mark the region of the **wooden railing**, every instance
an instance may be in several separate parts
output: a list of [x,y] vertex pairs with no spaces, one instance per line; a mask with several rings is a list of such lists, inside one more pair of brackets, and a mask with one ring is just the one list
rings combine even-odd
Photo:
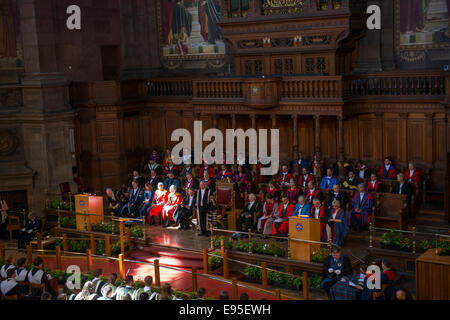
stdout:
[[71,88],[71,99],[74,104],[99,103],[114,103],[126,101],[153,99],[178,99],[208,101],[239,101],[251,95],[249,91],[263,82],[270,79],[276,93],[275,98],[281,100],[307,100],[311,101],[330,100],[369,98],[427,99],[444,100],[446,93],[450,97],[450,89],[445,87],[450,85],[449,76],[441,72],[387,72],[389,73],[369,74],[345,76],[295,76],[275,78],[253,78],[244,77],[222,78],[158,78],[147,80],[105,81],[82,83],[72,83]]
[[194,98],[198,98],[202,99],[206,98],[225,99],[230,99],[243,98],[243,78],[228,78],[226,79],[215,79],[199,81],[194,81],[193,88]]
[[398,72],[394,73],[386,73],[374,74],[356,75],[344,78],[344,95],[348,98],[373,97],[411,97],[438,98],[445,96],[445,76],[439,72],[427,72],[415,73]]
[[159,78],[150,80],[146,83],[147,87],[147,96],[154,98],[158,98],[162,97],[167,98],[191,98],[193,94],[193,80],[188,78]]
[[323,98],[338,98],[342,97],[342,89],[341,85],[342,81],[342,77],[338,76],[318,76],[308,77],[291,77],[283,78],[282,85],[282,98],[293,99]]

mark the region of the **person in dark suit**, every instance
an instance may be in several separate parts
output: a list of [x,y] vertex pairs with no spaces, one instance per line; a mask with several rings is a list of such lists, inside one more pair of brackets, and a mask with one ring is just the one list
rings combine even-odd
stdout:
[[189,230],[189,219],[193,214],[196,201],[196,194],[194,188],[186,188],[186,194],[181,204],[177,208],[173,216],[175,222],[179,222],[180,226],[179,225],[179,230]]
[[327,294],[329,294],[330,288],[344,277],[352,276],[352,266],[350,260],[348,256],[342,254],[340,247],[333,247],[332,250],[331,255],[328,256],[323,265],[323,273],[322,278],[321,289],[325,290]]
[[200,227],[200,233],[197,235],[204,236],[210,236],[210,232],[208,229],[208,214],[212,206],[211,197],[213,193],[212,193],[211,189],[207,188],[205,181],[201,181],[199,187],[200,187],[197,193],[196,201],[197,213],[197,222]]
[[137,214],[142,200],[141,189],[139,186],[137,181],[133,181],[132,184],[132,188],[130,191],[129,199],[128,204],[122,207],[121,212],[120,212],[122,216],[128,216],[135,217]]
[[123,207],[126,206],[127,201],[124,195],[121,191],[114,191],[110,188],[106,188],[106,195],[109,205],[109,210],[112,215],[116,216],[120,216],[120,212]]
[[37,236],[37,234],[41,231],[42,227],[42,221],[31,212],[28,215],[28,220],[24,228],[21,229],[21,234],[19,235],[18,242],[18,248],[21,249],[25,249],[32,239]]
[[405,177],[403,173],[399,173],[397,176],[397,181],[398,181],[394,186],[391,193],[396,194],[407,195],[408,212],[408,216],[411,217],[411,201],[413,193],[412,191],[412,187],[410,182],[406,181]]
[[249,229],[253,230],[253,223],[255,215],[258,219],[261,214],[262,209],[261,204],[256,201],[256,197],[253,193],[248,196],[249,203],[245,204],[244,209],[237,220],[237,229],[238,231],[242,231],[242,224],[245,223],[246,230],[244,231],[248,231]]
[[151,169],[150,174],[147,178],[146,183],[150,183],[152,187],[153,190],[158,190],[158,183],[161,182],[162,182],[162,178],[158,175],[157,171]]
[[344,192],[340,190],[340,186],[339,184],[335,184],[332,190],[329,190],[327,198],[325,202],[327,216],[330,212],[331,211],[333,206],[332,204],[334,200],[339,200],[339,201],[341,205],[340,207],[345,210],[347,203],[347,198],[345,192]]

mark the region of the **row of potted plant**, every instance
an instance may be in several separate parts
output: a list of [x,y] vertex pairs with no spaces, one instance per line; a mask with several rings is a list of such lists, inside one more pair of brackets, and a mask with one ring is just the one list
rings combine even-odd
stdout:
[[[81,240],[69,239],[67,245],[68,243],[68,248],[70,252],[86,253],[87,248],[91,248],[89,240]],[[106,255],[105,246],[105,240],[95,240],[95,255]],[[111,256],[116,256],[121,253],[121,245],[120,241],[116,242],[112,243],[110,245]],[[58,246],[63,247],[63,239],[57,239],[56,244]],[[124,241],[124,246],[126,252],[129,247],[127,241]]]
[[[302,290],[303,281],[301,276],[296,277],[286,274],[270,270],[267,270],[267,278],[268,284],[280,287],[285,287],[289,289]],[[244,270],[244,274],[248,281],[253,282],[261,283],[262,279],[262,272],[260,267],[247,265]],[[316,274],[309,274],[308,279],[308,287],[310,288],[319,289],[322,279],[320,275]],[[278,271],[287,273],[285,269],[282,269]]]
[[[99,222],[91,225],[91,230],[95,232],[101,232],[111,234],[113,233],[113,224],[110,222]],[[60,223],[61,227],[75,229],[76,227],[76,218],[72,216],[66,216],[60,218]],[[139,225],[135,225],[130,228],[130,235],[133,237],[143,237],[143,227]],[[119,233],[119,224],[115,222],[114,227],[114,233],[117,234]]]
[[276,257],[284,257],[286,254],[285,250],[278,245],[277,243],[273,242],[266,243],[253,240],[249,241],[245,241],[241,239],[235,240],[231,238],[227,238],[223,235],[218,237],[216,236],[213,237],[213,244],[214,248],[220,248],[220,244],[221,240],[224,240],[226,249],[230,250],[234,248],[235,249],[242,252],[249,252],[251,247],[253,253],[275,256]]
[[73,211],[75,210],[75,206],[73,202],[61,200],[51,200],[53,201],[48,201],[47,204],[48,208],[53,209],[67,210],[71,210]]
[[[409,252],[413,252],[413,240],[409,237],[405,236],[401,231],[391,230],[382,234],[381,241],[381,248],[385,249]],[[450,252],[450,242],[441,240],[435,241],[431,241],[427,239],[421,239],[416,247],[416,252],[424,252],[431,248],[435,248],[442,249],[441,251],[443,255],[448,255]]]

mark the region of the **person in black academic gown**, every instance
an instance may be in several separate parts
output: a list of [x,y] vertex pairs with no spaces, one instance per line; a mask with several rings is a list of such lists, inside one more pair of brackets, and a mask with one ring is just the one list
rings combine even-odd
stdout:
[[[28,282],[32,284],[45,284],[46,292],[49,292],[53,298],[57,298],[55,292],[50,284],[51,276],[46,273],[43,269],[43,259],[39,256],[34,259],[33,265],[34,265],[33,269],[28,272]],[[36,288],[31,288],[31,295],[35,297],[39,297],[42,293],[42,289]]]
[[338,200],[339,201],[341,205],[340,206],[345,212],[347,201],[346,193],[340,190],[340,186],[339,184],[335,184],[332,190],[329,190],[327,198],[325,203],[326,209],[326,214],[330,216],[333,205],[332,204],[334,200]]
[[342,279],[342,277],[347,277],[352,275],[352,266],[349,257],[345,255],[343,255],[341,249],[337,247],[333,247],[331,255],[328,256],[323,265],[323,271],[321,287],[324,290],[329,294],[329,290],[334,284]]
[[34,237],[36,237],[38,232],[40,232],[42,227],[42,223],[40,219],[34,215],[31,211],[28,215],[28,220],[24,228],[21,229],[21,233],[18,240],[18,248],[21,249],[25,249],[26,247]]
[[409,217],[411,217],[411,199],[413,194],[412,189],[411,183],[405,180],[405,177],[403,173],[399,173],[397,176],[397,181],[398,181],[394,186],[391,193],[396,194],[407,195],[408,213]]
[[19,299],[21,295],[21,291],[17,282],[15,279],[16,275],[16,270],[14,269],[8,269],[7,272],[7,279],[1,282],[0,284],[0,288],[1,296],[12,296],[16,295]]

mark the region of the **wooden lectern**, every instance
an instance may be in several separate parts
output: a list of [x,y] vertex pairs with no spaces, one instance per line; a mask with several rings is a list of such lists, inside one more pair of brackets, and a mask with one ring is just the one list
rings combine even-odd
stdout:
[[[320,220],[302,217],[298,217],[291,216],[289,219],[289,238],[291,239],[295,238],[295,239],[315,241],[320,241]],[[320,249],[320,244],[317,244],[290,240],[290,247],[291,259],[306,261],[311,262],[311,253]]]
[[99,222],[103,222],[103,198],[99,196],[94,196],[87,194],[79,194],[75,195],[75,199],[76,221],[76,226],[77,230],[91,231],[91,225]]

